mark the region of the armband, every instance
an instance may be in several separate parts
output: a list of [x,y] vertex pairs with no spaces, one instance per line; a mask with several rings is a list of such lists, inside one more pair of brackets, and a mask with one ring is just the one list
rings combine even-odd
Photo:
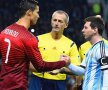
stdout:
[[104,70],[108,69],[108,57],[103,57],[99,59],[100,65],[101,65],[101,69]]

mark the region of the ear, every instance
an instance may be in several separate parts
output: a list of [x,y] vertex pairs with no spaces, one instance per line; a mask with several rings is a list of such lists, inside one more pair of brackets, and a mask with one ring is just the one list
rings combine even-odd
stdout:
[[65,26],[66,29],[68,27],[68,23],[66,23]]
[[29,9],[30,10],[27,10],[26,14],[27,16],[31,16],[33,12],[33,11]]
[[98,28],[96,26],[94,29],[95,33],[99,32],[98,31]]

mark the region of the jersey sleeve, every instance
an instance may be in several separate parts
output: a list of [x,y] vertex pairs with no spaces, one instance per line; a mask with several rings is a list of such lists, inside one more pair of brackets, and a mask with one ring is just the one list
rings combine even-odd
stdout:
[[[95,53],[98,55],[96,56],[100,58],[98,59],[101,67],[100,69],[102,70],[101,73],[103,76],[102,75],[103,79],[102,82],[103,80],[102,85],[102,90],[108,89],[108,46],[104,44],[105,45],[100,48],[101,49],[96,50],[99,52]],[[101,56],[98,56],[99,55]]]
[[101,66],[101,70],[106,70],[107,69],[108,71],[108,51],[106,50],[105,49],[106,53],[106,56],[102,57],[100,57],[99,62]]
[[84,67],[80,65],[81,66],[77,66],[75,65],[71,64],[67,67],[72,71],[73,74],[78,75],[84,75],[86,70],[85,67]]
[[26,52],[29,59],[32,63],[33,65],[36,69],[37,70],[42,72],[43,71],[47,71],[55,69],[58,69],[66,65],[66,62],[65,61],[51,62],[47,62],[43,61],[39,50],[38,47],[38,40],[37,42],[36,38],[31,38],[30,40],[26,41],[25,46],[26,48]]
[[[0,72],[1,72],[1,45],[0,45]],[[0,35],[0,42],[1,42],[1,35]],[[0,43],[1,44],[1,43]]]
[[[1,58],[1,43],[0,44],[0,60]],[[1,42],[1,38],[2,38],[0,33],[0,42]]]
[[86,60],[88,59],[85,58],[80,65],[80,67],[84,68],[85,70],[86,66]]
[[71,63],[75,65],[80,65],[80,58],[79,53],[77,47],[75,43],[72,43],[71,47],[70,48],[70,56],[69,54],[71,61]]
[[96,53],[96,57],[99,63],[100,63],[101,69],[102,70],[107,70],[108,68],[108,46],[104,46],[106,45],[102,46],[101,44],[100,48],[97,49]]
[[80,75],[84,75],[86,71],[86,59],[84,59],[81,64],[80,66],[76,66],[76,65],[71,64],[67,67],[72,71],[73,74]]

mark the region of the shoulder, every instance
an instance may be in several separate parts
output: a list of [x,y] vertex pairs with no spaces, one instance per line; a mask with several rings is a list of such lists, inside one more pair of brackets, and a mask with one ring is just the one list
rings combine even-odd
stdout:
[[74,41],[63,35],[62,38],[62,40],[64,40],[68,42],[69,43],[74,43]]
[[66,44],[67,44],[71,47],[75,47],[76,48],[77,47],[76,43],[72,40],[70,39],[65,36],[64,37],[63,35],[62,40],[66,42]]
[[107,40],[103,38],[103,41],[107,44],[108,44],[108,40]]
[[50,34],[51,33],[48,33],[40,35],[37,36],[39,41],[42,40],[42,41],[47,39],[51,37]]
[[89,50],[92,46],[90,42],[88,41],[84,43],[79,47],[79,53],[83,55],[85,55]]
[[39,35],[37,36],[38,38],[39,43],[40,42],[44,42],[49,40],[51,37],[50,33],[46,33],[46,34]]
[[47,34],[42,34],[37,36],[38,38],[42,38],[50,36],[49,35],[49,33],[45,33]]
[[82,46],[79,47],[86,47],[84,46],[91,47],[92,46],[90,42],[88,41],[86,42],[80,45]]
[[95,56],[96,54],[97,57],[101,57],[103,54],[103,52],[104,54],[106,50],[107,50],[105,46],[106,44],[102,41],[97,42],[96,44],[92,45],[91,50]]

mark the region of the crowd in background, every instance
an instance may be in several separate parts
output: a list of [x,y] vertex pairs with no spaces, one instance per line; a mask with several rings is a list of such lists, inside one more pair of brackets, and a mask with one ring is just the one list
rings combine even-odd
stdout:
[[[93,0],[99,2],[90,2],[90,0],[38,0],[40,8],[40,13],[39,11],[40,17],[40,18],[36,26],[30,27],[32,28],[36,31],[33,32],[33,34],[38,35],[48,32],[50,32],[50,27],[51,29],[50,22],[51,14],[56,10],[62,10],[66,11],[69,15],[70,19],[68,28],[65,30],[64,35],[65,35],[74,41],[75,41],[78,46],[79,46],[84,42],[84,38],[82,36],[81,31],[83,23],[83,19],[87,17],[88,16],[99,14],[100,14],[106,18],[107,13],[104,9],[104,13],[103,13],[103,9],[106,4],[107,7],[107,0],[101,0],[103,1],[102,3],[97,0]],[[10,1],[4,0],[0,0],[0,30],[2,30],[7,26],[11,24],[17,20],[18,16],[17,17],[18,9],[17,7],[18,3],[22,0],[8,0]],[[107,32],[108,26],[108,21],[106,20],[106,30]],[[104,15],[105,12],[106,15]]]

